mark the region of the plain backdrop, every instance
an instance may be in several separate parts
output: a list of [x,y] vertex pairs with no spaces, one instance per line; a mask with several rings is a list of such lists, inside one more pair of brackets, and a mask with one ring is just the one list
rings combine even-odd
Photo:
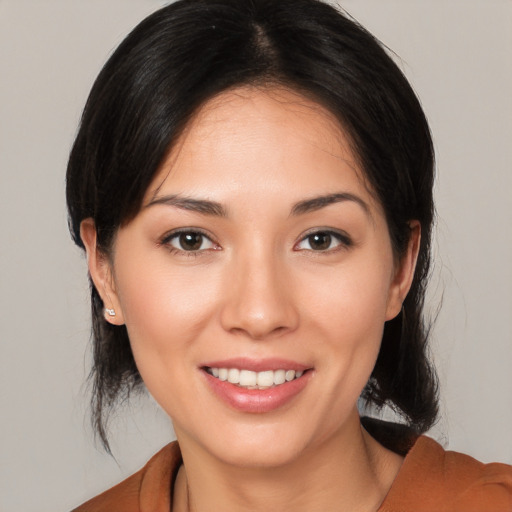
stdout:
[[[0,0],[0,413],[0,511],[5,512],[66,511],[135,471],[173,436],[170,422],[151,399],[137,400],[117,413],[112,435],[115,460],[95,447],[87,417],[88,394],[84,384],[89,366],[89,309],[85,259],[71,242],[67,231],[64,195],[65,163],[88,91],[107,56],[137,22],[166,2],[153,0]],[[466,452],[485,461],[497,460],[512,463],[512,141],[512,1],[506,0],[347,0],[340,3],[396,53],[399,64],[422,99],[434,135],[438,161],[436,190],[438,219],[434,250],[436,261],[429,304],[434,312],[442,295],[443,306],[433,333],[433,346],[442,384],[442,419],[430,434],[452,449]]]

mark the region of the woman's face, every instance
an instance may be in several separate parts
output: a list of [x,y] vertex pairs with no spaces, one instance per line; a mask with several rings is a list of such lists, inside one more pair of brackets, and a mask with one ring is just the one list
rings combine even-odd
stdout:
[[356,402],[373,368],[378,354],[384,322],[397,314],[408,287],[414,262],[414,247],[408,265],[396,267],[383,210],[361,179],[362,173],[340,126],[324,108],[290,91],[243,88],[224,93],[207,103],[192,121],[160,169],[146,195],[143,208],[133,221],[120,229],[115,241],[110,280],[103,283],[105,304],[115,306],[117,315],[112,321],[126,324],[137,366],[149,391],[173,420],[179,440],[231,464],[265,466],[287,463],[305,451],[340,435],[356,413]]

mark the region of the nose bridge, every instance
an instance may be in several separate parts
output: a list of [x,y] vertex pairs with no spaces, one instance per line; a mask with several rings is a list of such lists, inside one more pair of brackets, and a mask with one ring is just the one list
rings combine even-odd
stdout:
[[286,268],[286,262],[276,254],[272,247],[262,244],[258,246],[252,245],[249,250],[236,254],[233,259],[233,265],[227,278],[228,291],[222,314],[222,322],[225,329],[234,332],[243,332],[254,339],[261,339],[296,328],[298,321],[298,315],[290,290],[291,286],[289,274]]

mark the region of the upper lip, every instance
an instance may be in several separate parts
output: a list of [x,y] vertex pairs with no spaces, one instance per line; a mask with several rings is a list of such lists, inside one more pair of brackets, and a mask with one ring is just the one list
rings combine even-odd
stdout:
[[236,358],[231,358],[206,362],[200,366],[202,367],[217,368],[232,368],[243,369],[258,372],[270,370],[278,370],[283,369],[287,370],[304,371],[312,367],[292,360],[277,358],[273,358],[253,359],[245,357],[238,357]]

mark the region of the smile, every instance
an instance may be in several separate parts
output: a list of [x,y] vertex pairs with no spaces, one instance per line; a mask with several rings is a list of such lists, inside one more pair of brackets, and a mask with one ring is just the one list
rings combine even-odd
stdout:
[[245,369],[231,368],[227,368],[205,367],[206,372],[221,381],[226,381],[232,384],[246,389],[255,390],[264,390],[272,388],[297,379],[303,376],[303,371],[288,369],[268,370],[257,372]]

